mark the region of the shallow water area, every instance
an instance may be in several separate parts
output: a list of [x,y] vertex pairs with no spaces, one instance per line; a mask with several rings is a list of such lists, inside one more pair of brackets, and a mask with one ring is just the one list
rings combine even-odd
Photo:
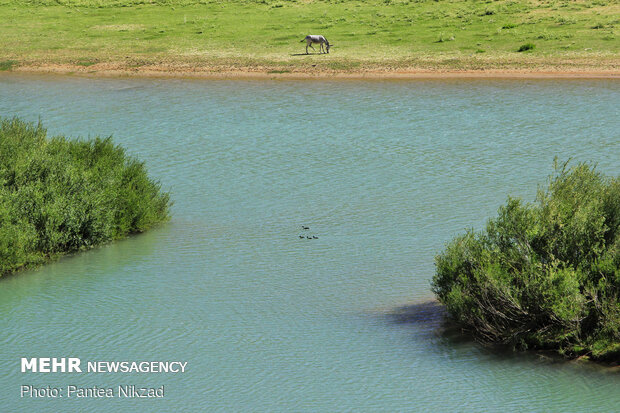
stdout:
[[[481,228],[510,194],[531,201],[552,170],[553,158],[592,161],[607,175],[620,175],[620,82],[616,80],[510,80],[468,79],[399,81],[273,81],[80,78],[56,76],[0,75],[0,114],[44,123],[50,135],[109,136],[146,163],[150,174],[159,179],[174,201],[171,222],[144,234],[68,257],[35,270],[0,279],[0,405],[9,410],[152,411],[447,411],[615,411],[620,404],[620,377],[616,372],[577,362],[559,362],[546,356],[492,351],[444,330],[440,308],[429,302],[434,257],[448,240],[468,227]],[[83,360],[187,360],[187,372],[178,374],[26,374],[19,372],[20,357],[79,357]],[[18,397],[21,384],[64,386],[166,385],[164,399],[31,399]]]

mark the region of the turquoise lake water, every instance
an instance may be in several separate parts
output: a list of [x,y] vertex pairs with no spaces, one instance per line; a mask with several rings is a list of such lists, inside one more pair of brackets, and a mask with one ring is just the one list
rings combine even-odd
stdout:
[[[431,303],[430,280],[434,272],[434,257],[451,238],[468,227],[481,228],[510,194],[532,201],[538,187],[552,171],[553,157],[597,162],[599,170],[610,175],[620,175],[620,83],[616,80],[560,80],[286,81],[229,81],[104,79],[0,75],[0,114],[43,122],[49,133],[85,137],[114,135],[114,140],[145,161],[150,174],[159,179],[174,201],[171,221],[152,231],[0,280],[0,411],[524,411],[617,411],[620,407],[620,374],[593,365],[558,361],[541,355],[490,350],[443,328],[441,309]],[[185,374],[20,373],[20,357],[79,357],[83,361],[179,360],[188,362]],[[164,399],[20,399],[20,385],[38,386],[166,386]]]

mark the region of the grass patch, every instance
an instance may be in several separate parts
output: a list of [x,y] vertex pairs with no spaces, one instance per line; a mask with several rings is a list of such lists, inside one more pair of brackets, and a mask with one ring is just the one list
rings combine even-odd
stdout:
[[24,268],[42,263],[60,255],[89,248],[145,230],[168,218],[169,195],[160,191],[160,185],[148,177],[143,163],[127,155],[122,147],[113,144],[111,138],[97,138],[88,141],[74,140],[59,136],[49,138],[44,127],[14,119],[0,119],[0,276]]
[[98,63],[98,61],[93,59],[81,59],[74,63],[76,64],[76,65],[84,67],[88,67],[94,65]]
[[284,69],[285,70],[270,70],[266,73],[271,74],[278,74],[289,73],[292,71],[288,70]]
[[555,19],[558,25],[569,25],[576,24],[577,22],[576,18],[569,16],[560,16]]
[[437,41],[435,42],[440,43],[451,41],[454,41],[455,39],[454,35],[445,35],[442,33],[441,32]]

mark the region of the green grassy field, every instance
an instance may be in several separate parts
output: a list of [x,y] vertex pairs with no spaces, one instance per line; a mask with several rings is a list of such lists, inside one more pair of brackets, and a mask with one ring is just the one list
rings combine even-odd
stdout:
[[[368,1],[338,0],[329,1],[297,0],[225,1],[157,0],[34,0],[30,1],[0,0],[0,70],[51,65],[71,65],[81,69],[96,70],[116,68],[133,70],[150,66],[166,70],[253,70],[278,73],[311,70],[342,71],[430,69],[435,70],[520,69],[539,70],[617,70],[620,66],[618,28],[620,24],[620,1],[559,1],[516,0],[482,1],[372,0]],[[329,55],[305,55],[305,45],[299,42],[307,34],[323,34],[335,45]],[[526,43],[534,46],[528,50],[517,52]]]

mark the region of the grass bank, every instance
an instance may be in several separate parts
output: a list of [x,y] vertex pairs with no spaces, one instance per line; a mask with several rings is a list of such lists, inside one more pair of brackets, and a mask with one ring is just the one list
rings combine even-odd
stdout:
[[[0,0],[0,70],[30,70],[34,69],[87,72],[176,72],[180,73],[257,72],[275,75],[293,73],[340,73],[434,71],[507,71],[597,72],[618,73],[620,69],[618,30],[620,23],[620,3],[614,1],[534,0],[500,0],[494,1],[452,0],[184,0]],[[329,55],[305,55],[304,44],[299,42],[307,34],[323,34],[335,45]]]
[[70,140],[62,136],[48,137],[45,129],[40,125],[29,124],[14,118],[0,120],[0,276],[24,268],[43,263],[60,255],[89,248],[134,233],[141,232],[168,218],[169,195],[160,191],[160,185],[149,178],[142,163],[126,154],[122,148],[113,144],[110,138],[98,138],[88,141]]
[[588,164],[580,164],[574,167],[560,166],[551,178],[547,190],[539,190],[536,203],[528,204],[510,198],[505,206],[500,208],[498,217],[489,221],[484,232],[469,231],[453,240],[436,260],[437,271],[433,281],[433,290],[453,318],[483,341],[506,344],[518,348],[555,350],[567,357],[585,357],[620,364],[620,177],[605,177]]

